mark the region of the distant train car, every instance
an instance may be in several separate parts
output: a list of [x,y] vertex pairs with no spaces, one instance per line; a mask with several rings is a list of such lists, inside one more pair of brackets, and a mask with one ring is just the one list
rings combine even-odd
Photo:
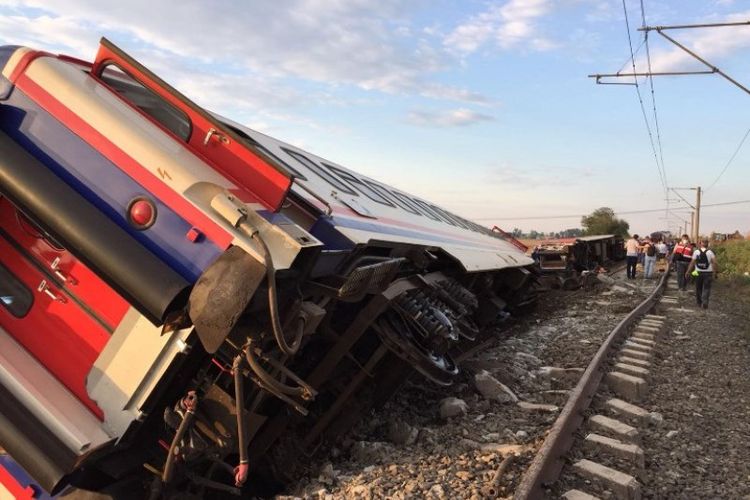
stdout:
[[388,397],[414,369],[440,385],[450,384],[459,371],[451,353],[474,341],[482,329],[533,302],[531,259],[502,236],[436,205],[202,109],[104,38],[94,63],[14,46],[0,47],[0,444],[44,489],[53,494],[67,487],[107,492],[116,497],[184,498],[242,493],[274,463],[287,464],[332,432],[346,427],[341,410]]

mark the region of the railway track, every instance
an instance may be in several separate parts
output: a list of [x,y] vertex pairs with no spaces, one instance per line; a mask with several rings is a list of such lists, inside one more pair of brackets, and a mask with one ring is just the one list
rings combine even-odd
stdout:
[[[636,468],[643,465],[643,451],[636,443],[637,429],[629,424],[642,419],[649,413],[636,405],[643,397],[647,387],[645,377],[660,334],[664,331],[666,317],[649,314],[662,298],[670,273],[664,273],[654,291],[618,323],[606,338],[582,375],[539,450],[526,470],[513,495],[515,500],[536,499],[559,495],[570,500],[588,500],[598,498],[587,492],[574,489],[557,493],[554,486],[569,459],[568,454],[582,428],[602,430],[604,434],[621,438],[617,439],[592,432],[585,436],[583,446],[594,460],[583,458],[572,464],[572,468],[587,481],[613,493],[616,499],[640,499],[640,485],[633,475],[600,463],[596,459],[605,454],[632,463]],[[595,394],[603,390],[602,381],[617,396],[608,399],[604,405],[623,417],[621,420],[602,415],[585,416]],[[503,472],[499,469],[486,490],[492,496],[497,496]]]
[[[366,418],[347,439],[333,445],[333,454],[324,454],[308,464],[307,478],[290,487],[287,494],[305,498],[319,498],[322,493],[337,498],[439,498],[442,490],[447,498],[465,498],[510,497],[520,486],[522,476],[530,466],[572,393],[572,388],[613,328],[625,332],[633,309],[644,312],[643,299],[651,300],[653,289],[661,289],[661,280],[630,281],[613,269],[600,285],[571,292],[559,290],[547,293],[538,312],[515,323],[494,338],[454,357],[462,364],[462,374],[458,382],[449,388],[432,388],[418,378],[410,380],[392,401]],[[447,400],[459,400],[464,409],[456,415],[442,416],[442,405]],[[481,384],[493,386],[500,384],[512,392],[514,396],[484,393]],[[394,428],[408,437],[402,441],[394,436]]]

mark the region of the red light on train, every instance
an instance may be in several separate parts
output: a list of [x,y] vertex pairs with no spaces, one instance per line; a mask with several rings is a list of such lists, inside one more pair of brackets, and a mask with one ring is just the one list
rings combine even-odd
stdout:
[[132,200],[129,205],[127,214],[129,222],[135,227],[140,230],[145,230],[152,226],[156,218],[156,208],[153,202],[146,198],[140,197]]

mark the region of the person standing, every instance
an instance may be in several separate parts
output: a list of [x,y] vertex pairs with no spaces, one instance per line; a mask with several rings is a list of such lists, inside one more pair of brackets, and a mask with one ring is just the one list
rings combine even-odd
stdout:
[[668,249],[667,245],[664,241],[663,239],[658,241],[657,241],[656,245],[657,253],[657,262],[661,262],[666,259],[667,253],[668,253]]
[[681,291],[686,291],[688,279],[686,271],[690,262],[692,259],[692,251],[688,235],[687,234],[683,234],[680,241],[676,244],[672,253],[672,261],[675,266],[675,271],[677,276],[678,288]]
[[635,279],[636,271],[636,267],[638,259],[639,249],[638,235],[634,234],[631,238],[626,241],[624,245],[626,252],[626,270],[628,279]]
[[653,275],[657,257],[656,247],[649,237],[647,237],[644,242],[642,247],[642,251],[644,255],[644,277],[647,279],[651,279]]
[[709,302],[712,285],[718,271],[718,267],[714,252],[708,248],[709,244],[708,239],[701,240],[699,247],[694,251],[692,259],[685,274],[686,279],[695,268],[698,274],[695,281],[696,289],[696,302],[698,306],[707,309]]

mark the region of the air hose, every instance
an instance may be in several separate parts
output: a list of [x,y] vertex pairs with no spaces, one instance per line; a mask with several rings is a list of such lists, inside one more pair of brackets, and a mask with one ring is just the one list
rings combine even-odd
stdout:
[[244,406],[244,377],[242,372],[242,368],[244,363],[244,358],[242,354],[238,354],[234,359],[232,369],[234,378],[235,394],[235,407],[237,414],[237,434],[239,458],[239,465],[234,469],[235,479],[235,486],[240,487],[244,484],[247,478],[249,468],[248,464],[245,419],[243,414]]
[[292,343],[288,343],[282,327],[279,313],[276,281],[272,258],[268,246],[259,234],[257,230],[251,230],[250,234],[258,243],[261,249],[266,270],[268,293],[269,310],[272,328],[275,339],[281,352],[288,356],[293,356],[299,349],[303,337],[305,324],[303,318],[298,319],[298,328]]

